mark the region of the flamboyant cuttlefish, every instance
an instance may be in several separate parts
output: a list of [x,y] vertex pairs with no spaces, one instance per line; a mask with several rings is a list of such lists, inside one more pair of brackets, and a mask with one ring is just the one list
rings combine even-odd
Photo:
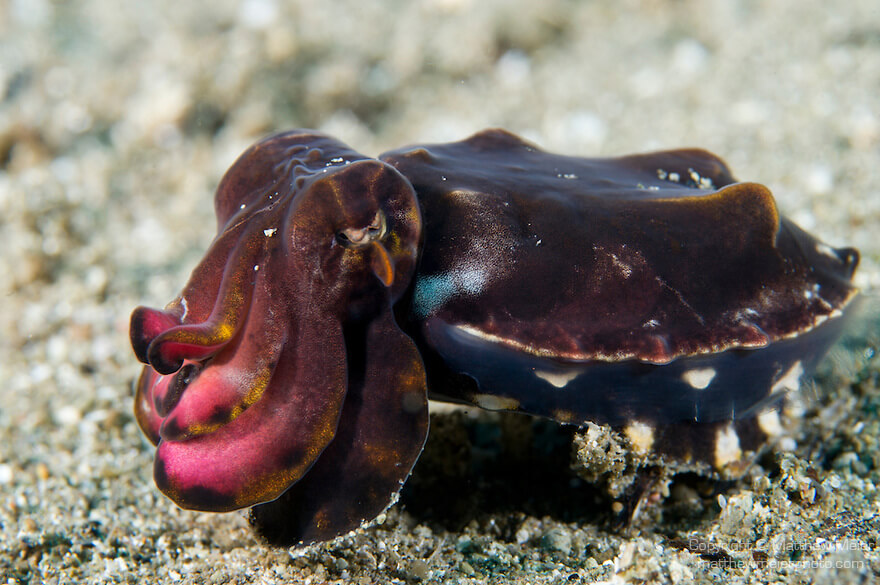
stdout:
[[[722,160],[703,150],[682,150],[604,159],[550,155],[506,131],[488,129],[461,142],[407,147],[372,159],[319,132],[297,130],[269,137],[249,148],[227,172],[216,193],[218,235],[179,296],[163,310],[138,307],[131,317],[131,341],[144,369],[137,386],[135,410],[139,424],[157,448],[154,473],[158,488],[183,508],[221,512],[253,506],[252,521],[265,536],[277,544],[311,543],[341,535],[376,517],[393,501],[421,452],[428,430],[427,395],[497,410],[521,411],[579,425],[589,422],[611,424],[643,448],[659,447],[719,466],[772,430],[772,416],[786,390],[817,362],[840,333],[857,291],[850,281],[859,259],[855,249],[828,247],[779,214],[769,189],[755,183],[737,183]],[[685,428],[707,441],[671,441],[668,429]]]

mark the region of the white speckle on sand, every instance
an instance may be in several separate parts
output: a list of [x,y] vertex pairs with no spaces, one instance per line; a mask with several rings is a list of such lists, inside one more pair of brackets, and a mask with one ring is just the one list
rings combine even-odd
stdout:
[[631,443],[635,451],[639,453],[647,453],[652,449],[655,439],[655,434],[654,427],[645,423],[639,421],[635,421],[627,425],[624,430],[624,433]]
[[7,464],[0,464],[0,485],[5,485],[11,483],[13,476],[13,471],[11,466]]
[[242,24],[249,28],[257,30],[262,30],[268,28],[271,24],[277,20],[279,9],[276,0],[243,0],[239,6],[239,17]]
[[55,410],[53,419],[54,418],[59,424],[71,426],[79,423],[82,419],[82,412],[76,407],[72,405],[65,405]]
[[768,410],[758,415],[757,421],[762,431],[769,437],[777,437],[783,434],[784,431],[777,410]]
[[810,167],[804,175],[803,179],[804,187],[810,195],[825,195],[831,192],[834,187],[834,178],[832,169],[828,166],[823,164],[817,164]]
[[728,464],[740,460],[742,453],[738,434],[731,423],[718,429],[716,433],[715,442],[715,467],[722,468]]

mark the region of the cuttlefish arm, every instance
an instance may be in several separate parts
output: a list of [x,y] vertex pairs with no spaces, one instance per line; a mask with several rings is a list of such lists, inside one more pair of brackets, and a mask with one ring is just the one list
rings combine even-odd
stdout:
[[[286,546],[324,541],[339,535],[339,526],[357,527],[375,518],[392,503],[422,450],[428,427],[425,375],[419,354],[408,337],[398,328],[390,312],[385,312],[363,329],[352,331],[347,338],[349,350],[349,388],[336,436],[308,473],[277,500],[254,507],[251,511],[251,522],[262,536],[273,544]],[[327,493],[338,493],[341,497],[327,498]]]
[[225,175],[216,195],[219,234],[179,297],[162,310],[139,307],[132,315],[131,337],[136,356],[147,364],[136,387],[135,413],[142,430],[157,447],[153,474],[160,489],[181,507],[209,511],[226,511],[270,502],[283,495],[284,516],[272,518],[296,541],[322,539],[347,532],[388,505],[411,469],[427,434],[426,388],[422,364],[413,342],[396,327],[391,308],[412,279],[422,222],[411,184],[389,165],[362,156],[321,134],[294,131],[270,137],[247,150]]

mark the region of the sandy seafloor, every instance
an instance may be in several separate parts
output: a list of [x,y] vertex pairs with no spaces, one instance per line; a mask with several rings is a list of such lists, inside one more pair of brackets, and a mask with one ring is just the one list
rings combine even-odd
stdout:
[[[0,583],[582,583],[599,582],[868,583],[880,573],[878,362],[858,335],[805,393],[804,430],[793,450],[771,449],[740,482],[707,486],[684,480],[628,530],[616,527],[603,512],[572,513],[564,501],[542,502],[552,475],[495,464],[496,478],[468,477],[443,489],[459,516],[450,521],[427,495],[391,509],[382,525],[306,551],[273,550],[256,541],[242,513],[219,515],[181,511],[156,490],[151,477],[152,451],[133,420],[131,384],[140,369],[127,344],[128,315],[137,304],[161,306],[175,295],[214,235],[212,189],[237,154],[261,135],[292,127],[313,127],[332,133],[367,155],[414,142],[457,140],[487,126],[506,127],[552,151],[584,155],[610,155],[681,146],[703,146],[725,157],[739,178],[768,184],[785,214],[832,245],[855,245],[864,255],[857,282],[867,290],[880,286],[880,7],[876,0],[674,1],[475,0],[288,2],[269,0],[174,2],[0,0],[0,460]],[[457,450],[440,451],[415,469],[414,483],[428,486],[456,465]],[[434,419],[436,442],[454,442],[456,418]],[[699,542],[718,544],[724,552],[700,555]],[[476,422],[491,430],[508,424],[484,417]],[[506,505],[485,505],[503,491]],[[519,480],[516,497],[503,487]]]

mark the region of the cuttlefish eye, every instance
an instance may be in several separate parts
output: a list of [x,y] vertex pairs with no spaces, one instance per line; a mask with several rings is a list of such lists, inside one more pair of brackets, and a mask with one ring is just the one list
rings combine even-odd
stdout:
[[376,213],[371,223],[365,227],[357,228],[350,228],[341,230],[336,233],[336,238],[338,242],[348,247],[361,247],[384,238],[387,226],[385,216],[383,212],[379,209]]

